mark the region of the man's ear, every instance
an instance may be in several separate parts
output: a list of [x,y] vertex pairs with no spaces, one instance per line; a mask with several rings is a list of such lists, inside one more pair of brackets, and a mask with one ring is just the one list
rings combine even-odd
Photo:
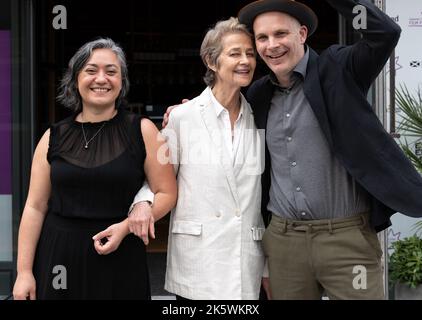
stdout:
[[308,34],[308,29],[305,25],[301,25],[300,30],[299,28],[299,32],[301,43],[302,44],[304,44],[306,41]]

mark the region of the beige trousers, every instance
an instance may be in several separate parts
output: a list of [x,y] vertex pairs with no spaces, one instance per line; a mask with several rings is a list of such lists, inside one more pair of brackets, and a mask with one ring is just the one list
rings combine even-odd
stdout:
[[324,293],[331,299],[384,299],[384,290],[381,263],[382,251],[375,231],[370,228],[367,214],[362,214],[353,217],[342,219],[301,221],[287,220],[274,215],[264,235],[263,242],[263,247],[269,263],[270,286],[272,293],[273,299],[321,299]]

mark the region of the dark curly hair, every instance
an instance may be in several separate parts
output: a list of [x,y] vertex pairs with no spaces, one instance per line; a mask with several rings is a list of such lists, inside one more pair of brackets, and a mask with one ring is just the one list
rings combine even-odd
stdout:
[[122,88],[116,100],[116,108],[123,102],[129,90],[129,83],[127,63],[123,49],[119,46],[110,38],[99,38],[99,39],[86,43],[76,52],[69,62],[67,70],[64,75],[59,88],[59,93],[56,99],[66,107],[71,109],[76,113],[82,110],[82,100],[78,90],[77,81],[77,77],[91,56],[93,51],[97,49],[109,49],[116,54],[120,63],[122,78]]

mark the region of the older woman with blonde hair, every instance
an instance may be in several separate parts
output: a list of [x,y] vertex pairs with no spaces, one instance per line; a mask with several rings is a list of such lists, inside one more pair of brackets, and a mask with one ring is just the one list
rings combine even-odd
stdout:
[[250,84],[256,66],[255,53],[251,35],[244,25],[240,24],[235,17],[219,22],[206,34],[199,52],[207,69],[204,79],[207,87],[199,96],[172,111],[167,127],[161,132],[167,137],[178,182],[178,203],[171,213],[167,258],[165,289],[177,295],[177,299],[258,299],[264,267],[264,256],[260,246],[264,227],[260,210],[263,145],[255,125],[250,107],[240,90]]

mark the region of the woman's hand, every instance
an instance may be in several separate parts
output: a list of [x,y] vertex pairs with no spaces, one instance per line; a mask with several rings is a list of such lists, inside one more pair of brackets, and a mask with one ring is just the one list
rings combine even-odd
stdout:
[[129,230],[137,236],[142,239],[145,245],[148,245],[149,241],[149,235],[153,239],[155,239],[155,235],[154,218],[152,214],[152,210],[151,205],[147,202],[143,201],[136,204],[133,209],[130,213],[128,219],[129,226]]
[[126,236],[129,233],[128,222],[126,218],[125,220],[119,223],[114,224],[110,226],[105,230],[98,233],[92,238],[94,241],[94,247],[98,254],[102,255],[106,255],[111,253],[115,251],[119,246],[121,242]]
[[24,273],[18,273],[18,274],[13,290],[13,296],[14,300],[27,300],[29,297],[29,300],[35,300],[36,298],[36,282],[32,272],[26,272]]

